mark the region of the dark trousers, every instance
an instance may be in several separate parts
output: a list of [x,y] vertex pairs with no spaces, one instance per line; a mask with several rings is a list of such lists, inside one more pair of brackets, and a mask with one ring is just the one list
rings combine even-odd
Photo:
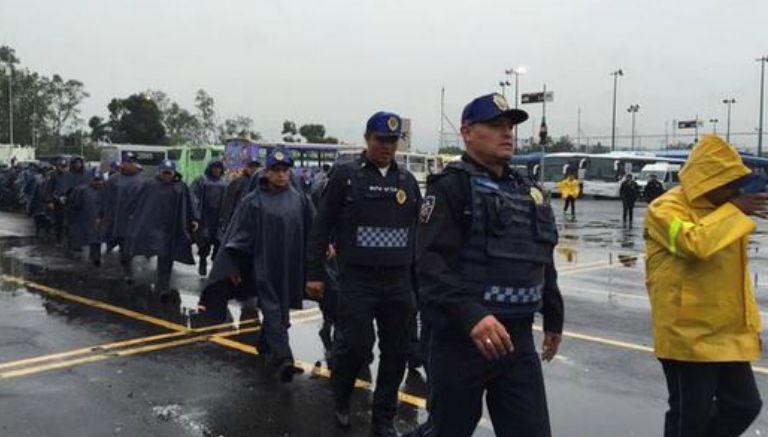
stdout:
[[622,218],[624,224],[628,223],[632,224],[633,220],[633,213],[635,202],[634,200],[622,199],[623,209],[623,220]]
[[665,417],[664,437],[739,437],[750,425],[760,412],[762,404],[751,367],[748,362],[707,363],[695,362],[685,362],[661,359],[661,363],[666,377],[669,394],[669,409]]
[[89,245],[89,257],[91,261],[100,261],[101,259],[101,243],[95,243]]
[[207,265],[207,259],[210,254],[211,259],[215,259],[217,253],[220,246],[220,243],[218,239],[213,238],[203,242],[200,242],[198,246],[198,254],[200,259],[199,261],[201,265]]
[[119,245],[120,264],[122,268],[123,275],[127,277],[132,277],[132,257],[129,252],[127,246],[126,242],[124,238],[118,238],[112,243],[114,248],[114,245]]
[[540,360],[534,344],[531,325],[533,319],[527,318],[517,321],[503,322],[512,338],[515,349],[513,353],[497,360],[487,360],[480,353],[467,334],[452,328],[434,329],[431,333],[427,366],[430,386],[428,422],[421,427],[415,435],[441,437],[472,437],[483,410],[482,405],[484,394],[496,436],[504,437],[547,437],[551,435],[546,396]]
[[564,212],[568,212],[567,211],[570,206],[572,216],[573,215],[575,215],[575,199],[573,196],[569,196],[565,198],[564,211]]
[[289,341],[290,313],[289,290],[276,290],[271,286],[257,284],[257,302],[262,314],[261,330],[256,347],[264,357],[267,364],[276,366],[282,364],[287,360],[293,360],[293,356]]
[[[348,408],[356,378],[363,367],[373,360],[372,349],[378,333],[380,356],[373,405],[373,425],[391,425],[396,415],[398,389],[404,377],[408,351],[409,329],[415,306],[410,281],[410,267],[384,268],[352,267],[342,268],[339,280],[339,293],[336,333],[334,340],[334,369],[332,373],[332,384],[337,408]],[[374,332],[374,320],[378,329]]]
[[156,289],[159,291],[170,291],[170,282],[173,265],[174,262],[172,257],[157,257],[157,285]]

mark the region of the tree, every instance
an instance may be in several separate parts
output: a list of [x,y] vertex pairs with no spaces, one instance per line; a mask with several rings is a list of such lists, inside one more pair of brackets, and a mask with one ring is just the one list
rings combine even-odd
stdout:
[[561,136],[555,143],[551,145],[549,152],[553,153],[558,152],[570,152],[574,151],[574,144],[569,136]]
[[455,146],[451,146],[447,147],[442,147],[438,149],[438,154],[455,155],[460,155],[463,153],[463,149],[459,147]]
[[224,120],[226,121],[219,128],[219,139],[222,143],[231,138],[249,138],[252,140],[257,140],[261,139],[261,134],[253,130],[253,119],[246,116],[238,115],[233,118]]
[[94,116],[89,119],[88,124],[91,130],[90,135],[89,133],[90,138],[93,142],[97,142],[101,141],[106,138],[109,138],[109,123],[105,122],[102,118],[97,116]]
[[197,140],[201,143],[211,143],[216,136],[217,130],[215,111],[214,107],[215,101],[204,89],[198,89],[195,99],[195,106],[198,112],[197,115],[199,123],[198,137]]
[[79,106],[83,99],[90,96],[84,89],[83,83],[77,80],[71,79],[65,81],[61,76],[55,74],[49,84],[49,91],[51,99],[51,113],[49,121],[49,127],[58,144],[61,144],[61,135],[63,130],[67,128],[74,128],[78,123],[82,121],[79,117],[80,111]]
[[169,144],[173,145],[191,142],[195,142],[197,133],[199,132],[199,121],[194,114],[183,108],[174,101],[165,112],[164,117],[167,134],[169,138]]
[[283,140],[286,142],[298,142],[297,137],[298,133],[298,129],[295,122],[287,120],[283,122],[283,126],[282,130]]
[[158,145],[167,144],[166,131],[161,121],[162,115],[155,102],[143,94],[135,94],[123,99],[112,99],[108,106],[110,113],[110,138],[113,143],[124,143]]
[[305,138],[307,142],[312,143],[322,143],[325,137],[325,129],[323,125],[317,124],[307,124],[300,126],[299,131],[300,135]]

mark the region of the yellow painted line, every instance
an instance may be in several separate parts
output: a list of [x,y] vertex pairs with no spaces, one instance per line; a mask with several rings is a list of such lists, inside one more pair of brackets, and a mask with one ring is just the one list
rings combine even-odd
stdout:
[[595,266],[600,265],[608,265],[610,262],[603,260],[605,261],[598,261],[587,263],[572,265],[567,265],[557,269],[559,270],[557,271],[562,272],[576,270]]
[[65,291],[16,277],[5,275],[1,275],[2,279],[7,282],[11,282],[41,291],[49,295],[58,297],[92,307],[108,311],[175,331],[187,331],[186,327],[178,324],[113,305],[69,293]]
[[36,366],[0,373],[0,379],[7,379],[30,375],[52,370],[67,368],[83,364],[101,361],[111,358],[120,357],[124,357],[166,349],[203,341],[214,340],[225,340],[225,337],[238,335],[258,331],[260,327],[254,327],[213,334],[199,335],[174,341],[142,346],[140,347],[112,352],[105,352],[94,355],[71,360],[52,363]]
[[[648,346],[611,339],[595,336],[568,331],[563,331],[563,337],[576,339],[589,342],[630,350],[649,353],[653,353],[654,349]],[[753,365],[753,372],[768,375],[768,368]],[[541,332],[542,328],[538,325],[533,327],[534,329]]]
[[[188,335],[191,333],[203,333],[225,328],[236,329],[231,322],[207,327],[193,329],[186,332],[179,331],[156,335],[109,343],[67,351],[28,358],[2,363],[0,363],[0,369],[6,369],[41,362],[48,361],[97,352],[103,352],[119,348],[141,344]],[[240,326],[247,326],[253,324],[256,319],[250,319],[240,322]]]

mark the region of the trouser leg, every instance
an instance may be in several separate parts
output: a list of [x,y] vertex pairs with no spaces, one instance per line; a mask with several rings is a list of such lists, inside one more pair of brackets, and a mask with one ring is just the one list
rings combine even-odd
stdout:
[[173,259],[170,257],[158,257],[157,262],[157,289],[162,292],[170,290],[170,282],[173,265]]
[[374,311],[373,305],[356,296],[351,296],[341,290],[338,303],[338,316],[333,344],[334,369],[332,375],[332,384],[336,407],[344,409],[349,407],[349,401],[353,391],[356,378],[363,365],[372,361],[372,350],[375,340],[373,325]]
[[292,360],[293,356],[289,341],[289,336],[288,332],[290,325],[288,299],[287,295],[281,295],[282,290],[275,290],[271,287],[267,285],[258,285],[258,304],[262,314],[261,335],[260,341],[262,348],[266,347],[268,350],[268,360],[269,364],[278,365],[282,364],[285,360]]
[[664,437],[707,437],[706,430],[715,413],[715,404],[714,399],[717,389],[717,375],[718,371],[716,363],[696,363],[661,359],[661,363],[665,374],[669,395],[668,401],[669,409],[665,416]]
[[715,393],[716,401],[716,414],[709,427],[707,437],[733,437],[741,435],[746,430],[759,414],[762,407],[762,403],[750,363],[746,362],[736,362],[719,364],[718,377],[718,385]]
[[530,437],[550,437],[551,433],[544,381],[540,361],[534,343],[530,322],[526,321],[512,324],[506,324],[516,350],[510,355],[499,360],[500,374],[488,382],[486,400],[496,436],[503,437],[525,436]]
[[415,321],[413,316],[414,312],[412,301],[393,301],[378,304],[374,311],[378,332],[380,354],[379,365],[373,404],[373,424],[392,424],[396,414],[399,388],[404,376],[409,348],[409,329]]

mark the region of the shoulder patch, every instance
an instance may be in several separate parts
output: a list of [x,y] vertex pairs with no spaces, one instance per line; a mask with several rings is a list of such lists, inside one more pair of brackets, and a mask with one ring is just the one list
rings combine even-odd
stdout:
[[424,197],[419,216],[420,223],[428,223],[431,218],[435,205],[436,199],[434,195],[428,195]]

